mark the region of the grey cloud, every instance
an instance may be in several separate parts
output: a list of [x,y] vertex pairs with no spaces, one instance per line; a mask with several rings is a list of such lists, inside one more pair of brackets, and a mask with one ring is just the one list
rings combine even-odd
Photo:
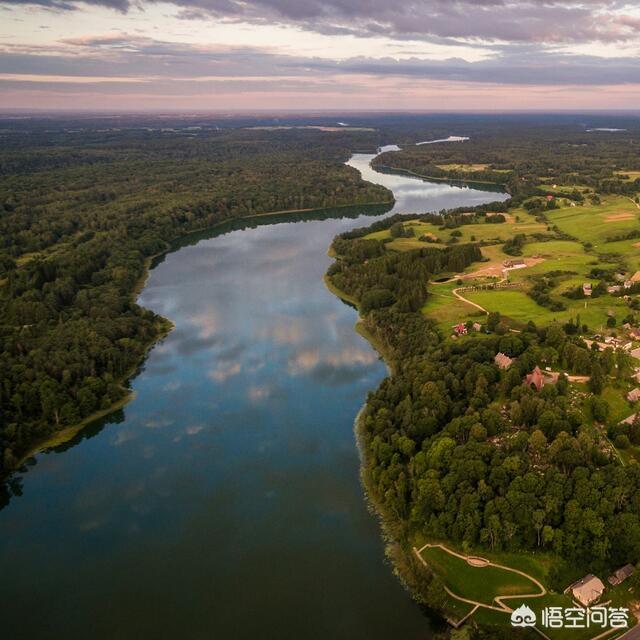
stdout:
[[[384,35],[399,38],[433,39],[444,38],[517,42],[555,43],[559,42],[624,41],[635,39],[640,32],[640,21],[636,16],[625,14],[626,3],[616,0],[451,0],[407,0],[403,2],[390,2],[386,0],[171,0],[184,9],[183,18],[199,19],[210,17],[247,22],[294,24],[310,30],[325,33],[349,33],[360,36]],[[0,0],[3,4],[36,4],[56,9],[68,9],[83,5],[79,0]],[[100,4],[124,12],[130,5],[132,0],[84,0],[88,4]],[[139,0],[142,4],[157,0]]]
[[280,55],[260,49],[243,47],[211,48],[118,35],[110,35],[105,37],[70,39],[58,48],[18,47],[6,46],[0,59],[0,73],[12,74],[98,78],[143,79],[129,84],[131,90],[143,83],[175,83],[176,89],[186,90],[188,83],[201,88],[212,78],[238,90],[262,90],[278,77],[278,89],[313,90],[331,82],[334,74],[406,78],[414,81],[429,80],[526,85],[608,85],[640,82],[640,72],[636,57],[607,58],[565,54],[537,48],[531,45],[503,47],[496,56],[486,60],[474,62],[453,58],[441,61],[417,57],[408,59],[380,58],[353,58],[341,61],[307,57]]

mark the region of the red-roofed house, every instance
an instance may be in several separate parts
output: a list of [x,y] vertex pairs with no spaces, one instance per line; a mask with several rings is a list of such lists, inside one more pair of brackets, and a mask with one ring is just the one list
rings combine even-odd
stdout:
[[466,324],[462,323],[456,325],[454,325],[453,328],[455,335],[466,335],[468,332]]

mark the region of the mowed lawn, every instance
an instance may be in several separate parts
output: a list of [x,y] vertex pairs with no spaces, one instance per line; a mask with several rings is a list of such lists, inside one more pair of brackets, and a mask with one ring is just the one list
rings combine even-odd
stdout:
[[607,238],[623,234],[635,229],[640,230],[640,210],[629,199],[619,196],[607,196],[602,205],[587,205],[575,207],[567,207],[547,212],[547,216],[552,223],[558,226],[560,230],[582,241],[590,242],[595,246],[606,242]]
[[453,555],[438,547],[433,547],[422,550],[422,556],[432,570],[441,577],[448,588],[458,596],[489,605],[494,602],[495,597],[537,593],[540,589],[534,582],[523,576],[497,567],[473,567],[464,560]]

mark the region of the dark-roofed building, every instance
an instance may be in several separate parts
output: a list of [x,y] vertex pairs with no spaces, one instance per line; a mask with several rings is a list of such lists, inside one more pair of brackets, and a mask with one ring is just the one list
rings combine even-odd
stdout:
[[608,581],[612,586],[616,586],[620,584],[625,580],[631,576],[635,571],[635,567],[631,564],[627,564],[622,567],[614,571],[612,575],[608,577]]

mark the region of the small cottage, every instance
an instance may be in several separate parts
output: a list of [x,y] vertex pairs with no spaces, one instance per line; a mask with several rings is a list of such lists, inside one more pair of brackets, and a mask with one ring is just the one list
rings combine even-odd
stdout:
[[454,333],[456,336],[465,335],[468,333],[467,326],[463,323],[459,323],[461,324],[454,325],[453,328]]
[[505,354],[500,351],[494,358],[494,362],[500,369],[505,370],[509,368],[513,364],[513,359],[509,357]]
[[585,607],[589,606],[598,600],[603,594],[605,590],[605,586],[599,578],[592,574],[589,574],[569,587],[570,592],[576,600]]

